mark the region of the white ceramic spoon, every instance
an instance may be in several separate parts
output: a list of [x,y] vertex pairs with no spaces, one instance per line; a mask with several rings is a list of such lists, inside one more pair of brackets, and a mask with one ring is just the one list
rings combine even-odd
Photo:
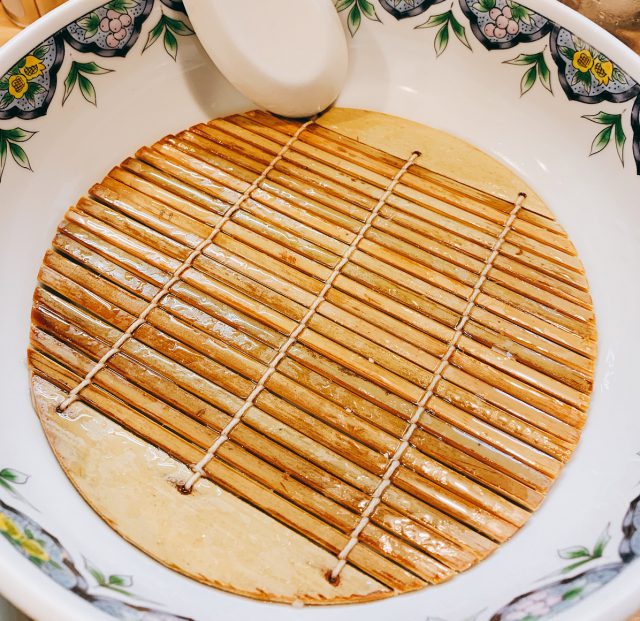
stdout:
[[348,61],[347,43],[341,23],[331,0],[184,0],[190,20],[205,50],[226,78],[243,94],[271,112],[288,117],[308,117],[320,112],[333,103],[346,80]]

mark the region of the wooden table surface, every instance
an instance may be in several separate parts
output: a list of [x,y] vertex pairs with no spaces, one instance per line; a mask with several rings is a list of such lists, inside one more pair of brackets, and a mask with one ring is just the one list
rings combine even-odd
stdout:
[[[2,45],[18,32],[20,28],[11,22],[0,4],[0,45]],[[618,33],[626,43],[640,52],[640,29],[628,28],[628,23],[627,21]],[[0,599],[0,621],[28,621],[28,619],[13,609]],[[567,4],[576,8],[581,9],[580,4],[582,0],[562,0]],[[640,621],[640,612],[639,613],[628,621]],[[609,23],[602,24],[612,30],[616,30]],[[631,3],[638,2],[638,0],[629,0]]]
[[15,34],[21,29],[13,24],[9,19],[6,13],[0,4],[0,45],[4,44],[7,41]]

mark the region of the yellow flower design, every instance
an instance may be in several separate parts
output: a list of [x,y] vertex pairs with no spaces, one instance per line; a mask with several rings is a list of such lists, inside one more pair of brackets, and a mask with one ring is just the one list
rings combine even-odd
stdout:
[[4,514],[0,514],[0,532],[6,533],[9,537],[15,540],[19,540],[24,536],[20,530],[11,519]]
[[589,50],[583,49],[576,52],[573,57],[573,64],[574,68],[583,73],[590,71],[594,65],[594,60],[592,55]]
[[596,79],[602,84],[607,86],[613,75],[614,66],[612,62],[608,61],[604,61],[596,60],[591,70]]
[[9,92],[14,98],[19,99],[23,97],[26,93],[28,89],[28,80],[21,74],[14,74],[9,79]]
[[21,546],[23,549],[30,557],[35,558],[43,562],[47,562],[51,559],[40,543],[32,539],[25,539],[21,542]]
[[26,57],[25,62],[23,66],[20,70],[20,72],[27,80],[31,80],[35,79],[40,76],[44,72],[45,68],[44,64],[36,56],[30,55]]

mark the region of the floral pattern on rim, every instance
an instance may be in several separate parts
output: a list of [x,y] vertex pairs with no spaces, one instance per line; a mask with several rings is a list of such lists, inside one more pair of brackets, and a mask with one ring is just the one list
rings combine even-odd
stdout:
[[[100,610],[122,621],[195,621],[191,619],[144,606],[134,605],[122,600],[104,596],[100,591],[110,591],[127,598],[137,597],[128,590],[134,584],[131,576],[116,574],[107,575],[84,559],[84,569],[96,583],[92,587],[60,541],[28,516],[0,500],[0,538],[4,538],[24,557],[35,565],[59,585],[81,597]],[[574,606],[605,586],[623,572],[629,564],[640,559],[640,496],[631,502],[622,523],[622,540],[618,550],[620,561],[592,568],[577,575],[548,584],[518,597],[492,615],[489,621],[545,621],[565,610]],[[561,559],[573,561],[557,573],[566,574],[602,558],[611,538],[608,525],[590,550],[584,546],[574,546],[557,551]],[[13,469],[5,468],[0,471],[0,487],[17,497],[13,485],[26,483],[30,477]],[[475,621],[479,615],[475,615],[467,621]],[[429,616],[428,621],[441,621]]]
[[640,85],[604,55],[566,29],[555,25],[550,38],[551,51],[559,70],[559,79],[568,99],[590,104],[605,101],[620,103],[627,101],[640,94]]
[[0,79],[0,119],[8,119],[16,117],[24,119],[33,119],[45,115],[55,92],[57,84],[57,75],[64,57],[64,45],[59,35],[54,35],[43,42],[21,59],[6,73]]
[[[109,2],[68,25],[33,49],[0,78],[0,119],[18,118],[31,119],[45,116],[57,88],[58,73],[65,55],[64,41],[79,51],[104,56],[125,56],[135,43],[139,35],[142,24],[151,10],[154,0],[110,0]],[[85,76],[81,79],[76,75],[86,100],[95,102],[95,91],[91,93],[93,86]],[[68,95],[66,84],[64,93]]]
[[489,50],[513,48],[520,43],[539,40],[548,34],[553,26],[552,22],[545,17],[512,0],[460,0],[460,6],[470,22],[472,30],[477,39]]
[[634,156],[636,163],[638,175],[640,175],[640,95],[634,105],[631,118],[632,127],[634,134],[633,149]]
[[[125,57],[136,43],[145,21],[153,8],[155,0],[111,0],[104,4],[66,26],[33,49],[0,78],[0,120],[16,117],[29,120],[46,115],[57,88],[58,73],[65,57],[65,41],[75,49],[84,53],[92,53],[105,57]],[[77,86],[83,98],[92,105],[97,105],[97,95],[91,76],[104,75],[113,71],[94,62],[81,62],[73,60],[64,82],[63,106]],[[36,133],[16,127],[11,129],[0,129],[0,183],[10,154],[16,165],[33,172],[25,150],[18,143],[27,141]],[[176,60],[178,47],[176,35],[187,36],[195,34],[187,22],[165,15],[163,11],[161,19],[152,30],[143,51],[162,34],[166,51]],[[184,11],[183,3],[177,0],[159,0],[164,6],[176,11]]]
[[[620,561],[590,569],[575,576],[551,583],[514,599],[491,617],[489,621],[545,621],[565,610],[574,606],[605,586],[625,570],[628,564],[640,558],[640,496],[631,503],[622,523],[623,538],[619,548]],[[599,539],[591,552],[586,548],[579,546],[559,551],[561,558],[580,559],[560,572],[567,573],[585,564],[601,558],[610,539],[607,528]]]
[[[74,593],[104,612],[122,621],[194,621],[188,618],[144,606],[135,605],[125,601],[104,595],[104,591],[115,593],[120,597],[141,599],[127,590],[133,583],[133,577],[119,574],[106,575],[85,559],[83,568],[91,578],[87,578],[74,562],[73,557],[58,539],[25,514],[0,500],[0,539],[4,539],[16,549],[21,555],[36,566],[46,575],[63,588]],[[6,468],[0,471],[0,481],[4,481],[0,487],[15,495],[14,484],[25,484],[29,477],[13,469]],[[96,585],[90,584],[91,579]]]
[[0,501],[0,535],[10,543],[21,555],[34,564],[44,573],[62,587],[66,589],[80,594],[88,589],[87,581],[76,568],[70,555],[58,539],[42,528],[34,521],[16,509]]
[[[611,582],[625,570],[629,563],[640,558],[640,496],[632,502],[622,523],[622,541],[619,548],[620,561],[612,562],[588,570],[568,578],[553,582],[517,597],[489,617],[489,621],[546,621],[581,602]],[[573,561],[570,565],[551,575],[570,573],[583,566],[600,559],[611,539],[608,526],[599,537],[591,551],[584,546],[574,546],[558,551],[560,558]],[[479,621],[480,617],[486,618],[484,610],[464,621]],[[426,621],[446,621],[440,618],[427,617]]]
[[105,4],[95,9],[69,25],[61,31],[65,39],[72,47],[81,52],[90,53],[105,57],[126,56],[137,40],[143,23],[149,14],[154,4],[154,0],[111,0]]
[[574,577],[562,580],[518,597],[490,618],[490,621],[540,621],[548,619],[565,610],[574,606],[605,586],[620,574],[626,566],[622,563],[616,563],[589,570]]
[[379,0],[382,7],[397,19],[399,20],[419,15],[428,10],[432,6],[442,2],[445,0]]
[[[560,82],[569,99],[591,104],[605,100],[617,103],[626,101],[640,94],[640,85],[603,55],[545,17],[512,0],[459,0],[463,11],[468,18],[475,36],[488,50],[512,48],[522,42],[536,41],[552,31],[551,46],[553,58],[558,66]],[[0,120],[16,117],[30,119],[45,115],[56,90],[58,71],[64,57],[64,41],[82,52],[93,52],[101,56],[125,56],[135,43],[156,0],[112,0],[65,27],[30,52],[0,78]],[[151,29],[143,51],[162,36],[166,52],[176,60],[179,36],[193,35],[189,22],[167,16],[162,12],[161,20]],[[544,50],[538,53],[522,54],[504,63],[528,66],[521,81],[521,94],[527,93],[538,80],[553,94],[549,68]],[[90,62],[74,64],[65,81],[64,102],[77,84],[83,97],[95,105],[96,95],[90,76],[108,73],[111,69]],[[465,27],[455,17],[451,8],[447,13],[433,16],[415,28],[440,27],[433,41],[438,56],[447,48],[451,31],[470,49]],[[368,0],[335,0],[337,12],[346,11],[349,31],[354,36],[365,19],[380,22],[373,3]],[[399,19],[418,15],[444,0],[378,0],[383,8]],[[614,134],[609,134],[607,126],[599,133],[592,147],[591,155],[603,151],[614,135],[621,160],[624,164],[623,148],[627,136],[617,126],[622,123],[622,115],[621,122],[613,124]],[[4,156],[0,147],[0,178],[9,151],[19,166],[31,170],[26,153],[18,146],[11,148],[5,138]],[[635,131],[634,154],[640,176],[640,130],[636,103],[631,121]],[[158,0],[168,9],[185,12],[181,0]],[[24,132],[20,127],[3,132]],[[598,115],[582,115],[590,120],[594,120]],[[568,45],[563,45],[563,38],[568,40]]]

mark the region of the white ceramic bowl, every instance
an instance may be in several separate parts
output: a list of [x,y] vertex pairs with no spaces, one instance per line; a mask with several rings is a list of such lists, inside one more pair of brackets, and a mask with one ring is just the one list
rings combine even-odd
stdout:
[[[36,23],[0,51],[0,253],[0,536],[0,592],[38,620],[65,621],[108,618],[103,610],[120,619],[252,619],[367,620],[536,621],[546,618],[618,621],[640,608],[640,508],[631,502],[640,494],[640,421],[638,399],[640,324],[640,86],[640,58],[605,32],[553,0],[527,0],[528,11],[510,1],[509,33],[494,25],[493,0],[443,2],[430,0],[340,0],[339,7],[351,32],[352,67],[339,105],[384,111],[441,128],[470,141],[512,167],[540,193],[569,232],[585,263],[597,311],[600,353],[593,404],[581,446],[539,512],[516,537],[478,567],[439,587],[369,605],[300,610],[252,601],[200,585],[166,569],[123,541],[86,506],[57,465],[31,406],[25,360],[32,293],[40,260],[64,211],[93,182],[140,145],[205,119],[253,107],[220,77],[199,46],[178,3],[172,0],[112,0],[110,6],[121,13],[121,36],[99,30],[105,11],[95,0],[73,0]],[[508,18],[507,0],[497,0],[497,8]],[[27,529],[40,544],[29,548]]]

